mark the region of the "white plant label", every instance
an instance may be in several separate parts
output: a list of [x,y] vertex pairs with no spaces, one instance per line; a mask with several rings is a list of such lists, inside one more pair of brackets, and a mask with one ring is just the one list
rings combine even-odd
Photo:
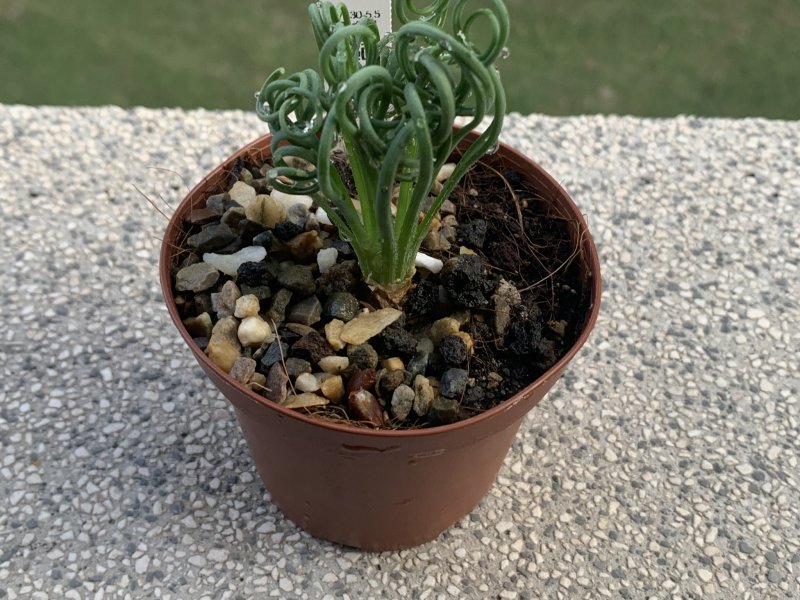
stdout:
[[350,13],[350,20],[354,23],[363,18],[371,18],[376,22],[381,36],[384,36],[392,31],[392,0],[344,0],[343,3],[348,9]]

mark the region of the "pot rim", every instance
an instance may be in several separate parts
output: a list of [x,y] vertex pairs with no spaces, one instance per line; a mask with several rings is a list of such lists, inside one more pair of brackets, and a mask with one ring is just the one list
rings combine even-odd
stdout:
[[169,313],[180,334],[198,359],[225,379],[229,384],[245,394],[247,398],[257,404],[304,423],[332,431],[371,438],[392,439],[419,438],[443,434],[482,423],[508,411],[557,374],[572,360],[590,336],[599,315],[602,285],[598,252],[584,217],[570,195],[552,176],[537,163],[507,144],[501,142],[497,154],[508,155],[517,161],[530,165],[557,193],[572,212],[579,231],[587,232],[582,241],[587,268],[592,275],[589,308],[579,337],[564,355],[544,373],[514,395],[492,408],[472,417],[450,424],[419,429],[397,430],[386,430],[355,427],[329,421],[286,408],[263,397],[233,379],[216,365],[196,344],[182,323],[175,301],[170,273],[173,250],[167,242],[170,230],[181,229],[181,220],[190,199],[204,191],[210,176],[239,156],[245,155],[258,145],[271,138],[271,134],[266,134],[248,143],[219,164],[208,174],[202,178],[182,200],[171,216],[165,232],[160,254],[159,271],[162,293]]

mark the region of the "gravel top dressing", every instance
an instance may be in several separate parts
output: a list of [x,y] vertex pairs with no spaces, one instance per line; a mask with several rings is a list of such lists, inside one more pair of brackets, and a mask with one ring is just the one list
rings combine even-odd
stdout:
[[[134,189],[135,185],[167,214],[203,174],[266,128],[250,113],[105,108],[77,109],[0,106],[1,284],[4,313],[0,350],[0,598],[345,598],[395,597],[450,598],[792,598],[800,592],[800,333],[798,215],[800,208],[800,123],[754,120],[509,116],[502,138],[550,170],[586,214],[599,249],[604,282],[603,308],[594,332],[563,379],[525,421],[495,487],[475,511],[428,546],[396,553],[364,554],[319,541],[301,532],[280,514],[258,480],[231,409],[202,373],[166,314],[158,283],[158,248],[166,220]],[[201,286],[233,267],[224,261],[186,273],[187,285]],[[291,366],[302,387],[318,386],[298,357]],[[316,318],[317,305],[287,306],[299,320]],[[337,314],[352,311],[350,298],[338,296]],[[254,320],[244,336],[264,335]],[[253,310],[242,300],[240,314]]]

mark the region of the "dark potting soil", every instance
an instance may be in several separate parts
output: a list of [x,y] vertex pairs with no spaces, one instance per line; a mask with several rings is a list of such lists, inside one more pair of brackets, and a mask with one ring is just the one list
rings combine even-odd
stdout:
[[[276,324],[279,343],[272,337],[261,347],[239,348],[237,355],[253,361],[241,361],[231,370],[242,383],[282,404],[301,394],[290,382],[309,372],[320,373],[317,363],[327,355],[350,357],[350,365],[340,374],[346,393],[321,406],[298,408],[323,418],[394,429],[434,426],[473,416],[493,407],[526,387],[558,361],[578,339],[590,290],[582,281],[579,242],[569,234],[573,227],[519,172],[506,170],[498,158],[491,156],[471,170],[454,191],[423,251],[442,260],[446,265],[439,275],[418,268],[403,306],[403,316],[363,344],[334,350],[325,327],[336,317],[347,322],[364,308],[379,308],[362,278],[349,244],[339,239],[334,227],[315,225],[316,219],[289,217],[270,228],[245,216],[244,209],[224,191],[209,197],[205,205],[184,221],[186,235],[172,275],[202,261],[203,251],[231,254],[251,244],[265,247],[268,255],[262,261],[243,263],[235,278],[223,275],[210,287],[201,291],[174,291],[180,314],[204,349],[212,338],[210,327],[233,312],[232,300],[225,304],[226,282],[235,279],[238,295],[254,294],[259,300],[259,315]],[[238,161],[231,173],[226,190],[243,181],[261,194],[270,192],[263,175],[267,167]],[[319,247],[338,249],[337,262],[325,273],[319,273],[315,255]],[[400,359],[400,363],[381,368],[385,359]],[[292,358],[291,379],[283,366]],[[373,403],[365,413],[359,408],[366,400]],[[361,381],[369,382],[364,390],[352,388]],[[231,363],[214,356],[218,365]],[[311,394],[323,401],[322,391]]]

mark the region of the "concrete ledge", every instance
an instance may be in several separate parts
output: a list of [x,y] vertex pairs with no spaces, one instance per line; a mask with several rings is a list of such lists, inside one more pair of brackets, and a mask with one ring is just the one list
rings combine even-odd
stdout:
[[431,544],[415,550],[371,556],[311,539],[282,517],[259,482],[230,408],[208,383],[167,319],[157,284],[157,251],[164,220],[132,187],[174,205],[195,181],[236,148],[265,130],[250,113],[106,108],[36,108],[0,105],[0,285],[3,316],[0,337],[0,595],[12,598],[590,598],[796,598],[800,584],[800,301],[800,123],[759,120],[649,119],[598,116],[566,118],[511,115],[503,139],[532,156],[562,182],[585,212],[599,246],[606,289],[601,317],[593,336],[563,380],[525,422],[494,488],[477,510]]

